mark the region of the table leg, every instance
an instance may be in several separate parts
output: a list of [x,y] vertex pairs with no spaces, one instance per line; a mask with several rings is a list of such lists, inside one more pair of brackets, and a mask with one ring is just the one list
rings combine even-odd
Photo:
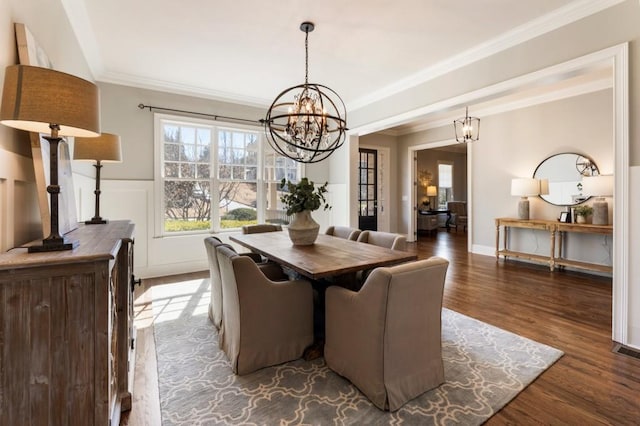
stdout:
[[550,271],[554,272],[555,262],[555,243],[556,231],[555,227],[550,230],[550,257],[549,261]]
[[499,243],[500,231],[500,227],[499,223],[496,223],[496,233],[495,246],[495,250],[496,262],[500,261],[499,260]]

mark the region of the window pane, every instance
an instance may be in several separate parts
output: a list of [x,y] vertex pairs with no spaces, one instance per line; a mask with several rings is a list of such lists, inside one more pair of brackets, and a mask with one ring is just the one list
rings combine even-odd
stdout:
[[220,182],[219,186],[220,194],[219,206],[220,212],[220,228],[225,229],[238,228],[246,224],[253,224],[257,223],[257,212],[256,208],[257,200],[257,184],[245,182]]
[[179,142],[180,135],[179,128],[178,126],[174,125],[164,125],[163,130],[164,128],[164,141],[169,142]]
[[195,128],[191,127],[181,127],[180,141],[183,143],[191,144],[195,144],[195,132],[196,132]]
[[165,162],[164,169],[164,174],[166,178],[175,178],[179,177],[179,164],[177,163],[173,163]]
[[233,166],[232,169],[232,179],[243,180],[245,180],[245,168],[241,166]]
[[195,178],[195,165],[193,164],[187,164],[184,163],[180,164],[180,177],[185,178]]
[[165,144],[164,149],[164,157],[165,161],[175,161],[179,160],[179,151],[180,149],[178,144]]
[[231,177],[231,168],[230,166],[220,165],[218,174],[220,179],[230,179]]
[[209,164],[198,164],[197,167],[197,178],[200,179],[206,179],[210,178],[210,168]]
[[204,145],[206,146],[197,146],[197,160],[195,161],[209,163],[210,161],[210,152],[211,150],[209,145]]
[[451,188],[452,186],[452,172],[453,166],[445,164],[438,164],[438,183],[440,187]]
[[186,161],[191,162],[196,161],[197,157],[196,156],[196,146],[194,145],[189,145],[183,144],[182,146],[180,160],[182,161]]
[[164,229],[168,232],[190,231],[197,230],[208,230],[210,227],[210,187],[208,182],[188,181],[181,181],[165,180],[164,185],[165,213]]

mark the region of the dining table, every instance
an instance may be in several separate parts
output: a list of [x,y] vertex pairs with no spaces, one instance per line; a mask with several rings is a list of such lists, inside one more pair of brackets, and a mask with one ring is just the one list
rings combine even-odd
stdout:
[[324,344],[325,320],[325,289],[331,285],[338,285],[355,290],[362,284],[356,277],[357,271],[369,271],[377,267],[399,264],[417,259],[417,255],[409,252],[390,249],[362,242],[358,242],[320,233],[313,245],[294,245],[289,237],[288,231],[280,231],[249,234],[230,235],[230,240],[281,265],[284,269],[288,268],[310,280],[318,296],[314,300],[314,343],[305,350],[303,356],[304,360],[312,360],[322,356]]
[[277,263],[287,267],[308,278],[315,280],[343,275],[359,271],[372,269],[377,267],[394,265],[417,259],[417,255],[409,252],[389,249],[361,242],[353,241],[325,234],[319,234],[314,244],[310,245],[294,245],[291,241],[286,230],[281,231],[249,234],[230,235],[229,239],[234,242]]

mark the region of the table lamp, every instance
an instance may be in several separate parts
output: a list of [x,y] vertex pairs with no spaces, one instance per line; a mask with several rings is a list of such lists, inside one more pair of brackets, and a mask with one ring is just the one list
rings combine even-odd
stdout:
[[74,145],[74,160],[84,160],[95,161],[94,167],[96,168],[96,188],[94,192],[95,196],[95,212],[94,216],[91,220],[85,221],[85,224],[104,224],[108,222],[99,215],[100,206],[100,174],[103,162],[120,162],[122,161],[120,136],[108,133],[102,133],[99,137],[90,138],[76,137]]
[[99,91],[95,84],[72,75],[40,67],[21,65],[13,65],[6,68],[0,113],[0,123],[12,128],[41,133],[51,133],[44,137],[50,144],[50,183],[47,187],[47,191],[50,195],[50,235],[43,240],[41,244],[28,247],[29,252],[47,252],[73,249],[78,246],[78,241],[70,241],[59,234],[58,201],[60,190],[58,182],[58,145],[63,136],[95,137],[99,135],[100,122],[99,113]]
[[597,197],[592,205],[593,209],[592,224],[597,225],[609,225],[608,212],[608,204],[604,197],[608,197],[613,196],[613,185],[614,187],[613,175],[598,175],[594,176],[583,176],[582,181],[583,188],[582,190],[584,195]]
[[437,197],[437,187],[434,185],[429,185],[428,187],[427,185],[426,196],[428,197],[430,206],[430,210],[431,210],[435,209],[433,208],[435,203],[431,203],[431,197]]
[[529,202],[528,197],[530,196],[539,195],[540,191],[540,183],[538,179],[532,178],[513,178],[511,184],[511,195],[521,197],[518,204],[518,219],[525,220],[529,220]]

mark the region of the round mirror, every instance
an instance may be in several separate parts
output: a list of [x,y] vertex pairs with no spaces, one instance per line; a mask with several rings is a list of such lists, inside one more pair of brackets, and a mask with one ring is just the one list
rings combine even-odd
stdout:
[[577,153],[561,153],[549,157],[539,164],[534,173],[533,177],[539,179],[548,179],[548,194],[541,194],[540,197],[551,204],[561,206],[569,206],[581,203],[590,198],[582,194],[582,177],[586,176],[599,175],[599,170],[591,158]]

